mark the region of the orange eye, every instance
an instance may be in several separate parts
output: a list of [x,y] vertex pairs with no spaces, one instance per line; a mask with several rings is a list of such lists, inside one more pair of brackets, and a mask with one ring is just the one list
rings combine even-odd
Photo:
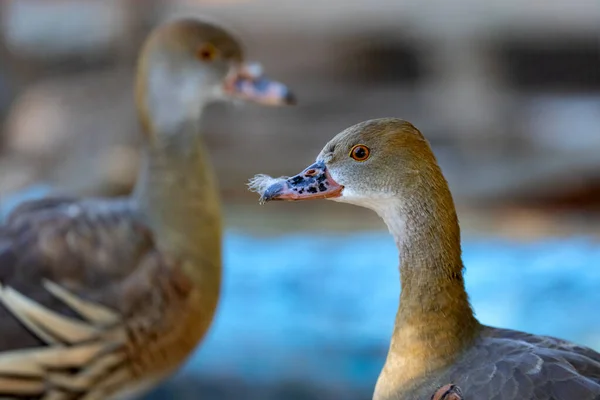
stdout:
[[361,161],[360,162],[364,161],[368,159],[370,155],[370,151],[368,147],[364,145],[360,144],[358,145],[353,146],[350,152],[350,157],[357,161]]
[[218,51],[212,44],[208,43],[199,48],[197,52],[197,58],[203,61],[212,61],[217,57]]

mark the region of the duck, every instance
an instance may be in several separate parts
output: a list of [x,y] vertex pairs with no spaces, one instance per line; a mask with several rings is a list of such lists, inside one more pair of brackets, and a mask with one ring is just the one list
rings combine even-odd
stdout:
[[580,400],[600,399],[600,354],[592,349],[553,337],[535,335],[518,331],[487,326],[476,319],[465,288],[459,224],[451,192],[427,140],[413,124],[399,118],[380,118],[359,123],[341,132],[326,144],[313,163],[299,174],[291,177],[274,178],[260,174],[249,180],[250,189],[261,194],[260,202],[326,199],[360,206],[374,211],[383,219],[395,241],[398,250],[401,287],[400,299],[387,356],[374,388],[373,400],[427,399],[437,388],[450,382],[460,387],[465,400],[495,399]]
[[221,25],[201,18],[181,18],[164,22],[151,31],[140,51],[136,71],[134,96],[143,139],[141,164],[135,188],[129,196],[114,198],[47,197],[19,204],[0,226],[0,398],[68,400],[133,399],[145,393],[173,374],[199,344],[209,329],[218,304],[221,282],[221,217],[219,195],[208,152],[202,143],[200,121],[205,106],[216,101],[245,100],[268,106],[294,104],[294,95],[284,84],[268,79],[259,64],[246,61],[241,41]]

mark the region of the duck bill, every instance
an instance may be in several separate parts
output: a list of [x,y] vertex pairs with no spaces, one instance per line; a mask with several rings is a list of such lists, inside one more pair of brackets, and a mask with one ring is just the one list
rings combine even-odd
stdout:
[[263,202],[278,200],[285,200],[292,201],[333,198],[340,197],[344,187],[336,182],[330,175],[324,162],[320,161],[313,164],[297,175],[275,183],[267,188],[262,197]]
[[234,68],[234,69],[225,80],[223,89],[226,94],[234,98],[250,101],[264,105],[271,106],[293,105],[296,104],[296,99],[293,93],[283,84],[269,79],[263,74],[262,67],[256,63],[242,64]]

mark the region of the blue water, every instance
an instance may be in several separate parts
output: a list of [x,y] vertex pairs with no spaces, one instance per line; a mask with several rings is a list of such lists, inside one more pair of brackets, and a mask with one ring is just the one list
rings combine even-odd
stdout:
[[9,212],[22,202],[41,198],[50,195],[52,192],[52,186],[45,184],[39,184],[35,185],[32,185],[9,195],[2,195],[0,192],[0,223],[4,219]]
[[[384,232],[368,232],[357,234],[295,234],[260,238],[230,230],[226,233],[224,243],[224,280],[222,300],[213,327],[204,343],[174,380],[151,398],[169,398],[177,390],[177,382],[188,378],[218,381],[232,377],[266,385],[290,380],[348,387],[370,392],[384,360],[399,296],[399,283],[396,248],[391,238]],[[525,243],[491,239],[467,240],[463,247],[467,289],[478,317],[483,323],[570,339],[600,350],[600,244],[586,237]]]
[[[375,232],[346,235],[302,234],[260,239],[229,231],[225,239],[225,279],[221,306],[209,337],[182,373],[189,373],[218,376],[233,374],[255,380],[274,381],[296,377],[312,380],[337,381],[359,386],[372,385],[383,361],[398,301],[399,289],[396,247],[387,233]],[[464,246],[464,261],[467,269],[466,285],[478,317],[483,323],[567,338],[600,349],[600,319],[597,311],[600,304],[600,245],[584,238],[524,244],[495,240],[468,241]]]

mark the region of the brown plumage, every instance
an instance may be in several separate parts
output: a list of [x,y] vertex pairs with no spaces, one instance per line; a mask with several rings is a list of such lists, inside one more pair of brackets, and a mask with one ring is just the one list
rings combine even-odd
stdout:
[[[315,198],[328,198],[369,208],[377,212],[387,225],[396,242],[400,254],[401,296],[387,359],[377,382],[374,395],[374,400],[428,399],[440,386],[452,382],[462,388],[464,400],[509,400],[526,399],[549,400],[600,400],[600,354],[590,349],[559,339],[481,325],[475,317],[464,286],[459,224],[450,191],[429,145],[421,133],[408,122],[391,118],[363,122],[345,130],[330,141],[317,157],[317,161],[300,174],[293,177],[275,180],[259,175],[251,183],[251,188],[261,192],[262,200],[301,200]],[[356,145],[368,148],[357,152]]]
[[[223,96],[237,96],[271,104],[288,102],[291,97],[284,86],[248,72],[243,64],[240,44],[226,31],[214,24],[193,20],[181,20],[168,23],[153,32],[142,51],[138,68],[136,99],[144,131],[143,162],[135,192],[129,199],[46,199],[24,203],[14,211],[0,229],[0,398],[71,400],[129,399],[148,390],[174,371],[194,349],[210,326],[219,296],[221,275],[221,219],[216,184],[200,138],[199,123],[202,110],[206,104]],[[265,84],[273,91],[261,91]]]
[[438,389],[432,396],[430,400],[463,400],[462,393],[459,387],[453,384],[447,384]]

